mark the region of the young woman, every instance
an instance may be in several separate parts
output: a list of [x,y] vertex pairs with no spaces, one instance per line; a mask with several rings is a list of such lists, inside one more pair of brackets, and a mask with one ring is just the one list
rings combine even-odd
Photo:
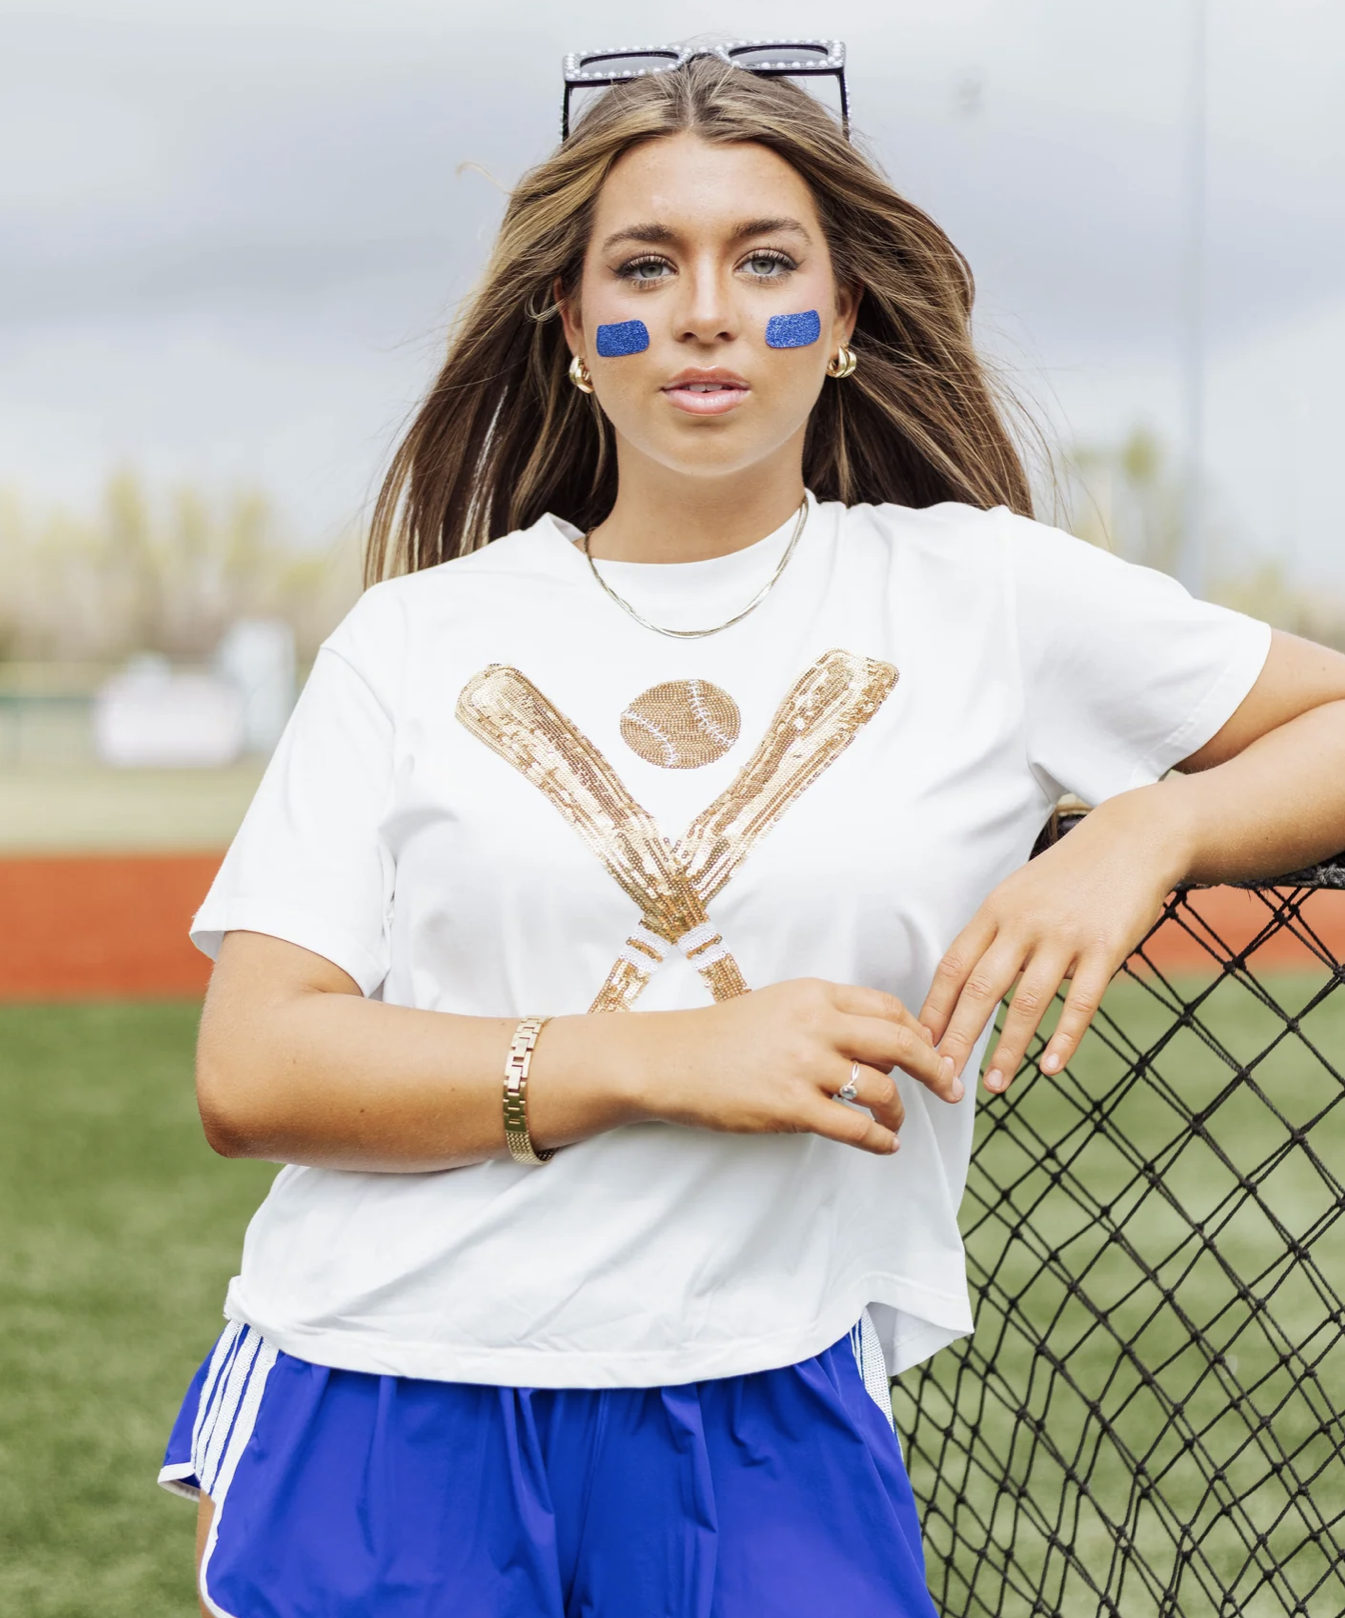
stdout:
[[[201,1500],[200,1598],[209,1613],[303,1618],[710,1618],[929,1617],[918,1525],[887,1403],[886,1380],[972,1328],[956,1219],[986,1030],[1002,995],[1018,984],[984,1082],[1006,1089],[1046,1005],[1071,980],[1044,1066],[1070,1058],[1109,980],[1178,882],[1275,874],[1345,846],[1345,659],[1227,611],[1031,520],[1027,484],[970,345],[970,275],[940,229],[896,193],[803,90],[702,57],[608,93],[514,194],[484,280],[392,468],[373,526],[372,588],[327,644],[194,932],[217,962],[201,1030],[198,1096],[213,1147],[285,1164],[249,1231],[220,1342],[194,1382],[162,1478]],[[1024,863],[1062,790],[1099,806],[1066,840]]]

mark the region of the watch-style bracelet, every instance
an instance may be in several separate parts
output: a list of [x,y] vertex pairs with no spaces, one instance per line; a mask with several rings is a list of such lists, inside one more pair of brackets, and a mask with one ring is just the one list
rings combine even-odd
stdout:
[[533,1166],[545,1163],[554,1156],[555,1149],[536,1151],[528,1127],[526,1102],[527,1083],[531,1061],[541,1030],[549,1017],[530,1016],[520,1020],[514,1032],[505,1064],[503,1092],[503,1112],[506,1143],[511,1157],[517,1163]]

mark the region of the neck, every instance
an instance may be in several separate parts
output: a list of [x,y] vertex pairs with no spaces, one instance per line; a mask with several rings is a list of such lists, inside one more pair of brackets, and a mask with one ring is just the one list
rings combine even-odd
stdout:
[[618,495],[610,515],[591,533],[589,553],[597,559],[654,563],[689,562],[723,556],[757,542],[785,524],[804,499],[800,444],[786,447],[793,453],[757,466],[715,476],[690,477],[626,452],[618,444]]

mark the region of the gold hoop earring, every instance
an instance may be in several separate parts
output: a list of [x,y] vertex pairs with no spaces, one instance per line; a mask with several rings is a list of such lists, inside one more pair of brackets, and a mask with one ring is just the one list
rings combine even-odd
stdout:
[[570,381],[580,391],[587,394],[592,394],[594,390],[591,376],[582,355],[577,354],[572,357],[568,373]]
[[856,351],[852,347],[843,344],[839,346],[837,353],[827,363],[826,374],[835,379],[844,379],[852,375],[857,368],[858,358]]

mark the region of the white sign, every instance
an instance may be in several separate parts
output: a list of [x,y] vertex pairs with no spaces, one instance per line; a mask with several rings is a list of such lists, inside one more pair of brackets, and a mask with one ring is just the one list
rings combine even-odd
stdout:
[[294,631],[287,622],[277,619],[242,619],[232,625],[220,643],[214,658],[215,673],[236,687],[244,702],[245,745],[249,751],[268,753],[275,748],[296,700],[296,660]]
[[242,752],[246,741],[243,698],[231,682],[203,673],[174,673],[164,659],[148,656],[137,659],[127,671],[106,681],[96,695],[93,713],[94,746],[99,760],[120,767],[216,767],[233,762]]

